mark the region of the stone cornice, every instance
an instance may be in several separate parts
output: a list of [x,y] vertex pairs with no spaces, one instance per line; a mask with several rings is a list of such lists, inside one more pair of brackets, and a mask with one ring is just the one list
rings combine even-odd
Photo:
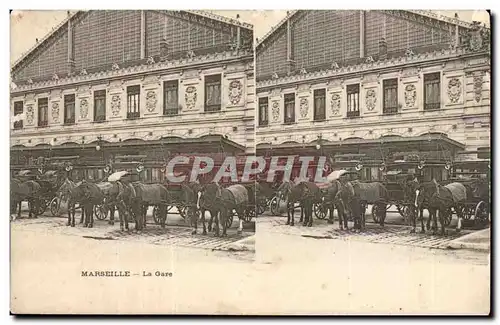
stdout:
[[200,119],[190,119],[180,120],[166,116],[162,116],[160,120],[148,121],[149,117],[141,119],[140,124],[132,123],[127,123],[129,120],[121,120],[121,123],[108,123],[104,122],[96,123],[90,123],[85,125],[79,124],[78,128],[61,125],[54,127],[23,129],[18,131],[10,130],[10,135],[11,139],[21,138],[31,136],[41,137],[59,135],[63,134],[67,135],[75,133],[98,132],[118,130],[122,131],[133,130],[145,130],[158,127],[189,126],[208,125],[224,122],[241,121],[246,119],[240,114],[233,116],[226,114],[222,117],[220,113],[200,113]]
[[327,79],[336,78],[369,72],[371,73],[380,70],[395,69],[399,69],[407,65],[427,64],[432,62],[447,61],[451,59],[473,56],[490,56],[490,52],[467,52],[461,49],[449,49],[447,50],[437,51],[417,54],[412,56],[392,58],[381,61],[376,61],[372,63],[364,63],[356,65],[346,66],[341,67],[335,70],[332,69],[320,71],[315,71],[310,73],[287,76],[276,79],[269,79],[256,82],[256,88],[269,88],[298,83],[302,83],[314,81],[316,82],[320,79]]
[[[362,118],[360,118],[358,123],[345,123],[346,118],[338,121],[334,124],[327,123],[321,126],[315,125],[311,121],[310,125],[301,125],[299,129],[302,132],[311,131],[318,132],[322,130],[332,130],[332,132],[337,130],[356,129],[368,129],[371,127],[378,126],[382,124],[387,125],[395,124],[408,125],[421,122],[435,122],[445,120],[460,120],[464,118],[464,114],[460,113],[458,114],[445,114],[434,116],[423,115],[417,118],[413,117],[401,118],[402,119],[379,121],[381,120],[372,121],[368,121]],[[256,126],[256,138],[266,136],[277,134],[290,134],[291,129],[283,127],[278,129],[275,127],[270,128],[266,127],[260,128]],[[481,113],[477,114],[467,114],[466,118],[489,118],[492,116],[488,113]],[[341,125],[341,129],[332,129],[332,127],[337,127]]]
[[42,81],[31,84],[18,85],[15,89],[11,89],[11,96],[21,95],[26,92],[38,91],[53,88],[58,88],[83,83],[91,83],[96,81],[117,78],[125,78],[137,75],[142,75],[153,74],[166,69],[179,70],[188,68],[193,69],[199,66],[218,64],[216,65],[226,64],[235,61],[239,61],[247,59],[253,59],[253,53],[246,50],[241,50],[237,51],[228,51],[200,56],[196,56],[192,58],[184,58],[176,60],[161,62],[153,64],[147,64],[123,68],[115,70],[105,71],[98,72],[86,75],[80,75],[69,77],[62,77],[58,80],[52,80]]

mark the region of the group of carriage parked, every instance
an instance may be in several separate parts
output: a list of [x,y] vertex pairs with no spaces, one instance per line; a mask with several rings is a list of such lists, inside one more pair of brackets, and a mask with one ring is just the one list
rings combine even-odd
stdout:
[[[348,229],[348,221],[353,221],[355,230],[363,230],[365,226],[367,209],[371,204],[371,215],[374,222],[384,226],[388,210],[394,206],[407,224],[411,225],[411,232],[415,232],[417,220],[421,220],[421,233],[427,230],[438,231],[438,220],[441,226],[440,234],[445,234],[445,227],[450,225],[454,213],[458,216],[457,231],[462,228],[462,220],[470,221],[476,226],[485,226],[489,223],[490,203],[490,186],[488,178],[481,178],[450,180],[443,182],[438,182],[434,179],[426,182],[420,181],[413,175],[404,174],[399,177],[390,177],[383,181],[364,182],[356,179],[357,171],[337,170],[328,175],[326,183],[316,183],[308,181],[290,182],[284,182],[279,185],[269,203],[271,214],[276,215],[287,214],[287,224],[294,226],[294,212],[297,207],[301,208],[300,222],[307,226],[312,226],[313,215],[318,219],[324,219],[328,216],[328,223],[334,223],[334,210],[336,210],[340,229]],[[424,225],[424,210],[428,211],[427,225]]]
[[[147,210],[152,206],[154,222],[164,228],[168,214],[176,210],[196,234],[199,221],[203,224],[203,234],[207,233],[205,217],[207,210],[210,214],[208,232],[214,223],[215,236],[226,235],[236,216],[239,221],[238,232],[241,233],[244,224],[269,209],[272,215],[287,214],[287,225],[295,225],[294,211],[298,206],[301,210],[300,221],[306,226],[313,226],[313,215],[318,219],[328,219],[328,223],[333,223],[336,209],[340,229],[348,229],[348,221],[353,221],[355,230],[364,230],[367,209],[371,204],[371,215],[374,222],[384,226],[388,210],[394,205],[406,222],[412,226],[412,232],[416,231],[417,220],[421,220],[421,231],[438,230],[437,221],[441,224],[441,234],[450,225],[453,213],[458,216],[457,230],[461,229],[463,219],[484,226],[489,221],[490,203],[490,184],[488,178],[469,178],[439,182],[435,180],[424,182],[411,175],[394,175],[382,181],[365,182],[356,179],[357,172],[338,170],[328,175],[324,184],[307,181],[277,182],[253,181],[243,184],[193,183],[144,183],[133,177],[134,173],[130,170],[116,172],[100,181],[85,180],[74,183],[64,172],[48,171],[41,173],[22,171],[11,179],[11,209],[20,218],[22,201],[28,201],[30,218],[43,214],[48,208],[53,216],[59,216],[63,205],[67,206],[68,226],[75,226],[75,210],[80,208],[82,212],[80,222],[86,227],[94,227],[94,217],[102,221],[109,217],[109,223],[114,224],[115,212],[118,212],[121,230],[129,230],[128,222],[134,222],[136,230],[142,230],[146,225]],[[424,209],[429,212],[426,227],[424,223]]]
[[75,210],[82,209],[80,223],[89,228],[94,227],[94,216],[101,221],[109,217],[109,223],[114,224],[116,211],[118,213],[121,230],[129,230],[129,222],[135,222],[135,230],[142,230],[146,225],[146,216],[149,208],[153,207],[153,221],[165,229],[167,216],[174,208],[192,229],[194,235],[197,231],[197,227],[199,220],[203,225],[203,234],[207,233],[205,217],[207,211],[211,214],[207,229],[212,232],[212,224],[215,236],[227,236],[227,229],[231,227],[236,216],[239,220],[238,233],[242,232],[244,222],[250,222],[256,215],[258,211],[263,212],[262,199],[256,199],[260,196],[255,182],[227,185],[215,183],[202,184],[198,182],[186,183],[162,183],[152,184],[134,180],[134,174],[131,170],[115,172],[101,181],[83,180],[76,183],[62,173],[53,172],[53,177],[49,183],[45,174],[22,171],[11,179],[11,215],[21,217],[21,201],[28,201],[30,218],[43,214],[48,206],[52,215],[57,216],[61,214],[63,204],[67,207],[68,226],[75,226]]

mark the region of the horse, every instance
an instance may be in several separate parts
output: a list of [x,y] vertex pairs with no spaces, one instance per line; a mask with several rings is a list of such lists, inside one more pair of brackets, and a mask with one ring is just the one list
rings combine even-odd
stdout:
[[354,228],[358,230],[364,230],[366,221],[365,214],[367,204],[371,204],[378,205],[382,215],[380,218],[380,224],[383,228],[385,222],[387,201],[389,200],[387,188],[379,182],[367,183],[356,181],[347,182],[341,183],[341,188],[337,195],[337,200],[341,200],[343,205],[352,212],[354,219]]
[[220,236],[220,230],[219,223],[221,224],[222,230],[222,236],[227,236],[227,223],[228,215],[235,209],[239,219],[238,235],[242,233],[242,223],[249,200],[248,191],[243,185],[238,184],[229,186],[228,188],[224,188],[216,183],[209,183],[203,187],[199,200],[199,205],[202,210],[202,218],[204,230],[205,230],[204,217],[204,210],[210,211],[211,217],[209,224],[209,231],[211,230],[212,218],[215,222],[215,232],[214,236]]
[[135,196],[132,200],[132,209],[134,210],[135,218],[135,230],[142,230],[146,225],[146,216],[148,207],[152,205],[158,206],[158,210],[161,228],[165,228],[167,216],[167,207],[169,200],[169,194],[167,188],[160,184],[145,184],[138,182],[133,182],[132,185],[135,191]]
[[[92,228],[94,219],[93,220],[94,208],[96,205],[103,204],[105,196],[101,189],[97,185],[97,184],[86,181],[84,181],[79,185],[77,186],[76,191],[81,191],[82,195],[79,200],[83,208],[82,214],[84,214],[84,227]],[[74,225],[74,218],[72,221]]]
[[469,192],[464,184],[458,182],[454,182],[443,186],[437,183],[434,178],[433,181],[422,184],[417,191],[416,196],[416,204],[418,208],[427,199],[429,212],[433,216],[434,226],[434,233],[437,229],[437,219],[439,219],[441,226],[441,235],[445,235],[445,223],[444,219],[446,213],[451,213],[451,207],[456,211],[458,219],[456,230],[457,232],[461,232],[461,224],[463,216],[463,211],[459,208],[461,203],[467,200],[467,194]]
[[18,212],[17,217],[20,218],[21,216],[21,207],[24,200],[28,201],[29,211],[28,218],[37,218],[37,215],[39,202],[38,198],[40,197],[41,191],[41,187],[39,183],[33,180],[24,181],[24,182],[14,177],[11,181],[11,187],[10,191],[11,197],[11,209],[14,209],[14,215],[13,220],[15,220],[15,214],[18,206]]
[[129,230],[129,220],[128,215],[133,213],[132,209],[133,203],[136,196],[135,190],[131,183],[124,181],[117,181],[117,185],[121,186],[119,193],[116,197],[116,206],[118,207],[119,213],[120,227],[121,231]]
[[[60,199],[67,198],[68,210],[68,219],[67,226],[75,227],[75,216],[76,204],[79,203],[80,198],[82,198],[84,194],[81,187],[78,186],[83,182],[75,183],[66,177],[63,183],[56,192],[60,194]],[[79,208],[83,211],[81,213],[80,224],[83,223],[84,218],[84,214],[85,214],[83,205],[80,204]]]
[[335,179],[335,181],[328,183],[328,187],[323,190],[323,205],[328,209],[329,213],[328,223],[333,225],[334,221],[334,210],[337,209],[339,222],[339,227],[342,231],[344,229],[348,230],[348,221],[347,214],[343,205],[342,206],[342,201],[337,198],[337,193],[341,190],[341,185],[339,181]]
[[[192,235],[195,235],[197,232],[197,227],[199,215],[198,202],[199,198],[199,194],[201,190],[201,184],[195,182],[187,184],[181,183],[181,200],[185,207],[186,219],[187,217],[192,228]],[[203,234],[206,234],[205,223],[203,222],[204,229],[203,230]]]
[[[108,222],[110,225],[114,225],[114,217],[118,202],[117,198],[119,194],[123,191],[123,186],[121,182],[113,182],[101,181],[94,184],[103,192],[104,198],[103,202],[105,207],[105,213],[110,213],[110,221]],[[122,219],[120,215],[120,207],[119,210],[119,216],[120,220]],[[125,213],[125,210],[122,210],[121,213]]]
[[295,203],[299,202],[301,209],[301,218],[299,222],[303,222],[303,226],[311,227],[313,219],[312,214],[312,208],[315,203],[320,203],[322,198],[321,192],[319,188],[315,183],[307,181],[302,181],[296,185],[291,188],[288,196],[287,205],[287,225],[294,226],[294,215]]

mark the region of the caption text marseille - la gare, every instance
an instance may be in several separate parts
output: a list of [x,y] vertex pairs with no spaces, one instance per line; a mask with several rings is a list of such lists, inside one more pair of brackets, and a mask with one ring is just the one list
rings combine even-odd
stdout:
[[133,276],[154,277],[173,277],[173,272],[155,270],[157,271],[143,271],[140,273],[133,273],[130,271],[82,271],[81,274],[82,277],[129,277]]

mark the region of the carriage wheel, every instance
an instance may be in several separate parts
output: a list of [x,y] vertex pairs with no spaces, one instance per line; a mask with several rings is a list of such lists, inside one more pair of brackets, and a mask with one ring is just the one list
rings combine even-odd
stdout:
[[37,200],[35,204],[36,204],[35,210],[37,213],[37,215],[41,215],[46,212],[47,206],[47,200],[43,199],[39,199],[41,200]]
[[314,204],[314,213],[317,218],[321,220],[325,219],[326,217],[326,212],[327,210],[323,203],[316,203],[318,204]]
[[100,220],[105,220],[107,217],[107,210],[105,206],[103,205],[95,205],[94,208],[94,213],[97,219]]
[[445,227],[449,226],[451,224],[452,216],[452,210],[453,209],[449,208],[444,212],[444,223]]
[[61,201],[57,197],[52,199],[49,205],[50,205],[50,211],[53,217],[58,216],[59,216],[60,205]]
[[[158,206],[154,206],[153,211],[153,217],[155,224],[159,225],[161,221],[160,222],[159,210]],[[167,210],[168,212],[168,209]]]
[[227,217],[226,223],[226,227],[229,228],[232,226],[234,215],[235,214],[231,211],[229,215]]
[[457,216],[460,213],[458,213],[459,211],[462,215],[464,220],[470,220],[474,212],[471,208],[472,207],[468,206],[464,205],[454,209],[456,209]]
[[374,222],[375,223],[379,223],[380,221],[380,220],[379,216],[381,212],[380,210],[380,206],[379,206],[376,204],[374,204],[373,206],[372,204],[371,215]]
[[255,208],[252,207],[252,208],[246,210],[245,212],[245,216],[244,221],[248,223],[249,222],[253,219],[252,218],[256,217],[255,212],[256,212]]
[[275,198],[271,199],[270,205],[270,209],[271,213],[273,216],[277,216],[278,214],[278,199],[277,197],[273,197]]
[[260,204],[256,204],[257,211],[257,215],[263,215],[261,214],[265,213],[266,209],[264,205]]
[[[406,211],[405,211],[407,207],[408,206],[396,204],[396,209],[397,207],[398,212],[405,220],[405,221],[407,220],[405,216]],[[390,208],[389,206],[388,210]]]
[[488,220],[488,207],[485,201],[480,201],[477,205],[475,209],[474,215],[474,219],[476,223],[477,224],[485,224]]
[[184,206],[176,206],[177,209],[180,215],[183,219],[186,219],[186,207]]
[[401,208],[401,214],[404,219],[405,223],[409,223],[415,217],[416,213],[416,207],[415,207],[411,205],[406,205]]

